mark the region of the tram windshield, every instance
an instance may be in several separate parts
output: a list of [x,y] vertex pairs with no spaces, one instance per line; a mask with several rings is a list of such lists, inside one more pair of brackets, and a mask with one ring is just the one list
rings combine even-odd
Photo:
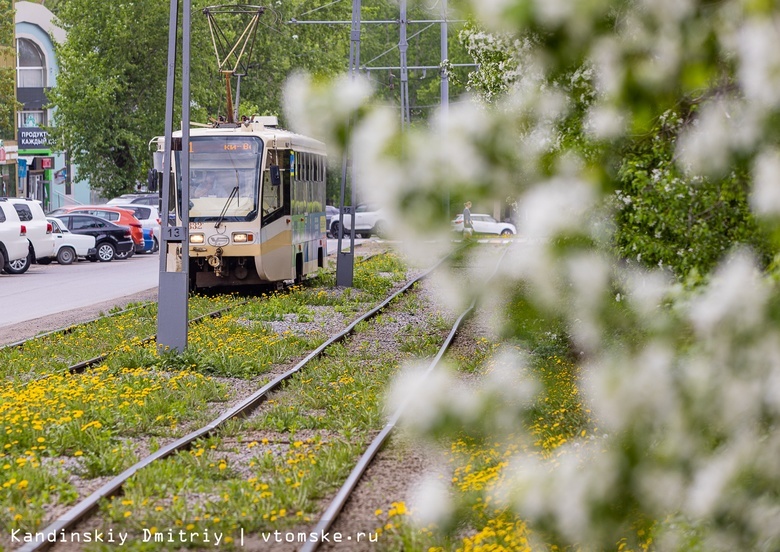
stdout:
[[[251,136],[244,137],[224,136],[207,136],[205,137],[192,137],[190,143],[190,209],[189,213],[190,221],[200,222],[215,221],[247,221],[255,219],[258,215],[259,189],[263,144],[259,138]],[[180,151],[176,151],[176,165],[180,168]],[[178,179],[179,197],[181,199],[181,178]]]

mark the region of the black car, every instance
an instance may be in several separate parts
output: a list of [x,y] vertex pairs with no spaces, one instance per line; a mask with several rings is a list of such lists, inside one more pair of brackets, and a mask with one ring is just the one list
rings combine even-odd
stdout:
[[117,253],[125,253],[130,251],[135,247],[129,228],[125,226],[121,226],[96,216],[76,213],[72,214],[64,214],[55,216],[73,233],[91,235],[95,237],[96,256],[88,260],[106,262],[111,261]]

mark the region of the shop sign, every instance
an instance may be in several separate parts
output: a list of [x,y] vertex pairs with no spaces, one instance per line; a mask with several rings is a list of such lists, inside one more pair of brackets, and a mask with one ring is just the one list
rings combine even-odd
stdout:
[[37,127],[20,127],[18,131],[19,149],[25,150],[36,149],[48,149],[49,147],[48,132]]

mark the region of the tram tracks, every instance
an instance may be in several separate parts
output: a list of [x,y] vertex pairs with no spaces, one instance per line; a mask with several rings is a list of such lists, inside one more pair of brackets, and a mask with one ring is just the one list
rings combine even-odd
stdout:
[[[344,482],[308,534],[314,537],[327,534],[338,520],[339,516],[366,472],[378,453],[389,439],[401,418],[409,408],[413,397],[407,397],[389,417],[383,428],[372,440]],[[470,304],[456,319],[444,341],[418,381],[422,383],[436,370],[455,339],[463,323],[472,315],[478,298],[474,297]],[[311,538],[300,547],[299,552],[314,552],[320,548],[324,540],[316,538]],[[508,249],[504,249],[492,273],[484,283],[489,284],[493,279]]]
[[[413,279],[374,308],[352,321],[348,326],[311,352],[290,369],[278,375],[251,395],[204,426],[193,431],[156,451],[109,481],[54,522],[40,532],[46,535],[64,534],[90,515],[102,500],[118,493],[126,482],[141,470],[160,460],[190,447],[196,442],[200,442],[232,420],[246,416],[267,400],[270,394],[299,373],[311,362],[322,355],[330,348],[354,332],[357,327],[385,310],[396,298],[412,289],[416,283],[438,267],[438,262],[435,267]],[[48,542],[27,544],[22,550],[41,550],[49,546]]]
[[[363,320],[375,315],[383,309],[392,299],[387,300],[364,316],[350,324],[346,329],[335,336],[328,342],[311,353],[302,361],[292,369],[272,380],[259,391],[216,419],[211,423],[191,433],[172,444],[157,451],[150,462],[156,459],[163,458],[177,450],[205,436],[232,418],[243,416],[247,412],[263,402],[270,391],[280,386],[282,382],[295,374],[312,359],[318,356],[329,346],[341,340],[355,328]],[[111,489],[113,483],[108,483],[90,496],[96,497],[95,504],[99,500],[98,496],[107,496],[114,493],[117,489]],[[134,473],[143,467],[137,465],[127,471]],[[409,283],[406,290],[414,284]],[[86,503],[82,501],[82,505]]]

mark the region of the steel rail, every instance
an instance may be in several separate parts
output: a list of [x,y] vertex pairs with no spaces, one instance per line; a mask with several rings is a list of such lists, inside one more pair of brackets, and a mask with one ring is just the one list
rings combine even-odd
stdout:
[[[412,394],[406,397],[402,403],[388,420],[381,432],[373,439],[315,526],[307,534],[314,535],[321,535],[326,533],[338,517],[364,473],[388,438],[413,398]],[[475,296],[471,303],[458,317],[438,352],[423,374],[420,381],[424,381],[434,371],[452,343],[463,321],[472,314],[477,302],[477,296]],[[298,552],[315,552],[321,544],[319,540],[309,540],[300,548]],[[494,277],[509,248],[507,247],[501,255],[492,273],[486,281],[488,284]]]
[[357,318],[343,330],[323,343],[292,368],[278,376],[232,408],[226,411],[208,424],[159,449],[114,477],[66,512],[42,530],[35,532],[43,535],[42,542],[31,542],[20,548],[18,552],[35,552],[48,549],[54,542],[48,542],[47,537],[68,531],[90,515],[92,511],[98,507],[100,500],[116,495],[125,483],[139,471],[156,461],[188,448],[194,441],[207,437],[230,420],[247,416],[267,399],[269,394],[305,367],[308,363],[322,355],[330,346],[343,340],[352,333],[358,324],[372,318],[381,312],[398,297],[407,292],[418,282],[433,272],[455,252],[441,259],[428,270],[407,282],[404,286],[375,307]]

